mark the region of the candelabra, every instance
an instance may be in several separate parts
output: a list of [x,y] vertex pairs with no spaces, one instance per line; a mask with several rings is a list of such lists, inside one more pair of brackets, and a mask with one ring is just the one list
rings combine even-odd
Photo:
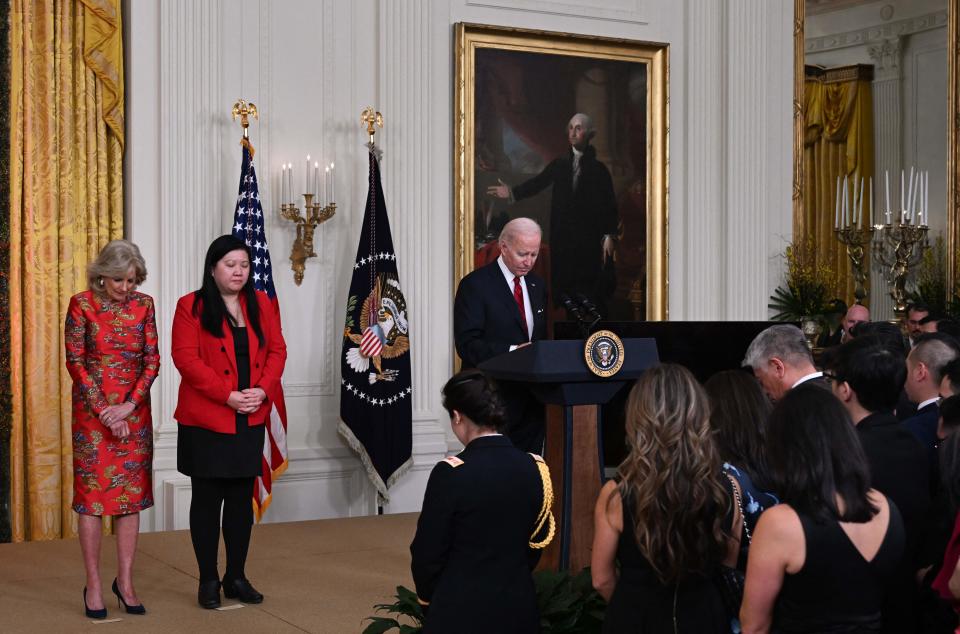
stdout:
[[315,194],[308,193],[303,194],[305,214],[301,215],[301,210],[292,203],[281,204],[281,217],[296,223],[296,236],[290,256],[295,283],[299,286],[302,282],[304,274],[306,259],[317,255],[314,249],[314,231],[317,225],[321,224],[332,217],[336,210],[336,203],[330,202],[326,206],[314,201]]
[[876,225],[877,239],[873,245],[873,252],[877,263],[882,267],[886,279],[890,287],[890,294],[894,301],[894,310],[898,319],[902,321],[907,309],[907,300],[906,283],[911,271],[921,260],[924,250],[928,248],[927,235],[929,227],[925,224],[892,224]]
[[839,243],[846,245],[846,252],[851,261],[855,285],[854,295],[856,304],[862,304],[866,296],[866,290],[865,286],[866,276],[864,265],[865,248],[872,242],[874,228],[869,226],[865,229],[852,226],[834,229]]

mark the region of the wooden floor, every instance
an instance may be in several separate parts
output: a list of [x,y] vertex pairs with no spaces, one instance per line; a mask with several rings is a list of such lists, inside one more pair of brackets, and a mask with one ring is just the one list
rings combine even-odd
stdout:
[[[362,631],[375,603],[388,602],[398,584],[411,587],[409,546],[416,527],[416,513],[255,526],[246,570],[248,579],[266,596],[263,604],[227,610],[205,610],[196,605],[197,571],[188,531],[141,534],[135,570],[136,589],[148,612],[145,616],[127,615],[119,609],[109,587],[115,574],[115,543],[113,537],[104,537],[101,569],[108,619],[122,619],[116,622],[93,622],[84,616],[81,594],[85,579],[77,539],[0,545],[0,632],[96,632],[100,634],[135,632],[256,632],[260,634],[289,632],[346,633]],[[243,605],[225,598],[223,606]],[[223,574],[222,544],[220,570]]]

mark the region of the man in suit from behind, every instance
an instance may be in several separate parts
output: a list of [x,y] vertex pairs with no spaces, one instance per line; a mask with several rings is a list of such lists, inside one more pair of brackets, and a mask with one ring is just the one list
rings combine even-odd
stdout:
[[[539,252],[542,234],[539,224],[528,218],[516,218],[506,224],[499,237],[500,255],[497,260],[472,272],[463,278],[458,287],[454,304],[454,337],[457,351],[466,368],[479,366],[482,362],[544,338],[546,334],[546,283],[532,271]],[[524,451],[541,452],[543,447],[543,407],[520,386],[502,384],[501,393],[506,403],[508,421],[507,434],[516,446]]]
[[742,364],[751,368],[764,390],[773,401],[779,400],[790,390],[801,384],[809,382],[822,388],[829,389],[823,378],[823,373],[815,368],[813,358],[802,331],[797,326],[783,324],[771,326],[756,336],[748,348]]
[[902,422],[911,431],[931,453],[935,459],[935,448],[938,443],[936,431],[939,415],[938,402],[940,395],[941,373],[946,364],[958,356],[957,343],[950,337],[940,333],[927,333],[920,336],[916,341],[906,360],[907,377],[905,385],[906,394],[911,402],[917,404],[917,413]]
[[935,473],[931,468],[928,453],[915,436],[902,426],[893,413],[906,378],[906,370],[902,355],[872,335],[857,338],[840,346],[829,359],[827,377],[834,393],[850,415],[870,467],[871,485],[890,498],[901,512],[907,539],[906,553],[900,565],[894,587],[888,592],[882,608],[884,632],[906,632],[913,630],[912,615],[917,598],[913,573],[919,568],[919,551],[923,537],[929,531],[931,499],[931,478]]

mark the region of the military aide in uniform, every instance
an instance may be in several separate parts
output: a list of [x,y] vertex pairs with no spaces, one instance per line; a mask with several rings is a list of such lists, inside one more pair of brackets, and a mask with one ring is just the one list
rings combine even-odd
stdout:
[[531,571],[539,558],[540,550],[552,540],[554,529],[549,471],[540,457],[517,450],[499,431],[504,423],[503,407],[492,382],[480,370],[466,370],[452,377],[443,389],[443,403],[450,416],[453,432],[466,448],[458,455],[437,463],[430,476],[415,537],[411,546],[413,579],[426,616],[423,632],[530,633],[539,631],[539,616]]

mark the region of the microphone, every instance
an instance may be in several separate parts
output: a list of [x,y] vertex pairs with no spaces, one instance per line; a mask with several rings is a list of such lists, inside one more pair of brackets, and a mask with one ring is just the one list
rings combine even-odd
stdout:
[[582,294],[578,293],[576,297],[581,307],[589,318],[592,319],[594,324],[601,320],[601,316],[597,310],[597,308],[588,297]]
[[584,321],[584,317],[579,305],[567,294],[563,294],[561,297],[561,304],[567,310],[568,315],[580,322]]

